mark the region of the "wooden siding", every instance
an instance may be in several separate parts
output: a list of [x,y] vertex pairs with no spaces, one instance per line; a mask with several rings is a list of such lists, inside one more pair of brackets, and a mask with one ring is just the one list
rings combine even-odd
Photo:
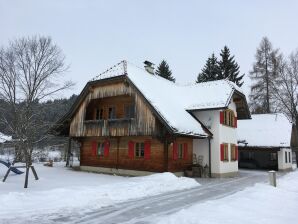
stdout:
[[[160,136],[162,131],[162,125],[155,117],[150,109],[146,104],[143,99],[129,84],[123,81],[110,84],[99,85],[89,90],[89,94],[85,98],[77,110],[71,121],[70,128],[70,137],[84,137],[107,136],[145,136],[149,135],[154,136]],[[86,110],[90,103],[96,103],[95,99],[107,106],[107,100],[113,105],[117,104],[120,109],[121,100],[125,103],[129,99],[135,106],[135,117],[132,119],[122,119],[124,118],[110,120],[96,121],[86,121]],[[118,101],[115,97],[119,97]],[[117,116],[121,116],[121,114],[117,114]]]
[[188,152],[187,159],[181,159],[173,160],[173,143],[170,144],[168,150],[168,171],[172,172],[176,172],[183,171],[190,168],[192,166],[193,156],[193,139],[189,138],[178,138],[174,141],[178,144],[182,144],[187,143],[188,147]]
[[[89,138],[81,139],[81,149],[80,166],[88,166],[101,167],[134,170],[156,172],[162,172],[166,171],[175,172],[179,172],[183,171],[187,169],[191,166],[192,162],[192,139],[186,138],[180,138],[176,139],[176,143],[188,143],[188,154],[187,159],[181,159],[173,160],[173,144],[168,145],[168,167],[166,167],[165,153],[164,148],[164,143],[157,139],[150,136],[144,136],[142,137],[123,137],[109,138],[110,144],[110,149],[108,157],[103,157],[95,156],[92,152],[92,142],[95,141],[100,142],[104,142],[107,138],[99,137],[93,138]],[[128,151],[128,141],[139,142],[144,142],[149,140],[151,144],[151,148],[150,159],[147,160],[143,158],[129,158]]]

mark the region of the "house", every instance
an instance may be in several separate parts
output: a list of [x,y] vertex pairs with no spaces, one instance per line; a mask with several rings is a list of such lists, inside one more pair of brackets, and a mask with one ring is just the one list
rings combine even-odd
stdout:
[[192,167],[194,160],[200,160],[201,165],[208,167],[210,175],[215,177],[236,175],[238,171],[237,150],[237,120],[251,118],[244,93],[234,83],[224,80],[185,86],[181,86],[153,74],[151,64],[147,64],[145,70],[125,61],[122,61],[87,83],[71,109],[55,126],[52,130],[53,134],[69,137],[80,144],[80,166],[82,170],[129,175],[143,175],[155,172],[163,172],[167,171],[182,175],[184,171]]
[[274,114],[260,114],[252,115],[252,120],[242,120],[238,122],[239,164],[239,168],[254,168],[263,169],[286,170],[292,170],[292,160],[293,155],[291,147],[292,125],[289,121],[286,116],[280,113]]

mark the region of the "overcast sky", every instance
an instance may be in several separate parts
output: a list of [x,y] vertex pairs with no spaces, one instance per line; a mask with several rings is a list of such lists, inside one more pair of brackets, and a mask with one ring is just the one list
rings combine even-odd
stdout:
[[[124,59],[142,66],[142,62],[146,59],[157,64],[163,59],[167,60],[177,81],[183,84],[193,82],[204,65],[206,60],[214,51],[217,56],[224,45],[228,46],[240,66],[241,72],[247,74],[252,66],[256,49],[263,36],[267,36],[273,44],[287,54],[298,48],[298,1],[252,0],[246,1],[234,0],[203,1],[145,0],[118,0],[95,1],[89,0],[50,0],[46,1],[20,0],[0,0],[0,45],[5,46],[12,39],[23,36],[40,35],[47,35],[52,37],[55,43],[61,47],[70,66],[70,70],[66,75],[67,79],[71,79],[77,84],[72,90],[64,95],[77,94],[81,91],[86,82],[106,69]],[[249,94],[249,78],[246,76],[244,90]]]

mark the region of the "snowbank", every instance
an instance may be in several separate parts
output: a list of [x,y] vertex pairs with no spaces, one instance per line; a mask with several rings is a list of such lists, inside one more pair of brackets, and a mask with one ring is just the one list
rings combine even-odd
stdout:
[[7,142],[5,141],[10,141],[12,139],[11,136],[7,136],[0,132],[0,143]]
[[163,224],[198,224],[202,223],[207,224],[216,224],[220,223],[231,224],[258,224],[263,223],[278,224],[283,223],[292,224],[297,223],[298,193],[298,172],[295,171],[278,180],[278,187],[276,188],[272,187],[267,184],[257,184],[253,187],[248,188],[233,195],[220,199],[199,204],[183,210],[171,215],[163,217],[154,223]]
[[[0,217],[4,217],[9,220],[10,218],[21,217],[28,218],[30,215],[59,213],[62,209],[64,214],[67,212],[86,212],[106,206],[125,201],[159,194],[171,191],[186,189],[199,186],[199,183],[192,179],[183,177],[177,177],[170,173],[164,173],[141,177],[123,177],[99,174],[85,173],[67,170],[63,167],[54,168],[42,167],[38,167],[37,170],[41,179],[35,182],[31,181],[29,184],[30,189],[24,190],[22,186],[23,177],[17,176],[12,176],[8,178],[7,183],[0,183],[0,189],[8,185],[6,190],[0,192]],[[9,183],[16,178],[20,180],[13,183]],[[0,179],[2,174],[0,173]]]

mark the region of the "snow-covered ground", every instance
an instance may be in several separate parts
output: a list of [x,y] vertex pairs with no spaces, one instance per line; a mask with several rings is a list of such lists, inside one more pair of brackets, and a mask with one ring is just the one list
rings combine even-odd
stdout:
[[[189,178],[179,178],[170,173],[155,174],[143,177],[124,177],[75,171],[66,168],[61,164],[54,163],[54,167],[46,167],[41,164],[35,164],[40,180],[35,181],[31,173],[28,189],[23,189],[24,175],[12,175],[8,177],[7,182],[0,182],[0,223],[20,223],[27,222],[31,219],[36,219],[40,216],[46,217],[54,214],[81,213],[91,212],[104,206],[112,205],[117,203],[177,190],[187,189],[200,186],[200,184],[194,180]],[[2,179],[7,169],[0,165],[0,178]]]
[[297,223],[298,193],[298,172],[294,171],[279,179],[277,188],[272,187],[267,184],[257,184],[244,190],[223,198],[198,204],[182,210],[176,213],[166,216],[154,220],[154,223],[163,224],[215,224],[219,223],[232,224],[258,224],[262,223],[279,224],[283,223],[292,224]]

